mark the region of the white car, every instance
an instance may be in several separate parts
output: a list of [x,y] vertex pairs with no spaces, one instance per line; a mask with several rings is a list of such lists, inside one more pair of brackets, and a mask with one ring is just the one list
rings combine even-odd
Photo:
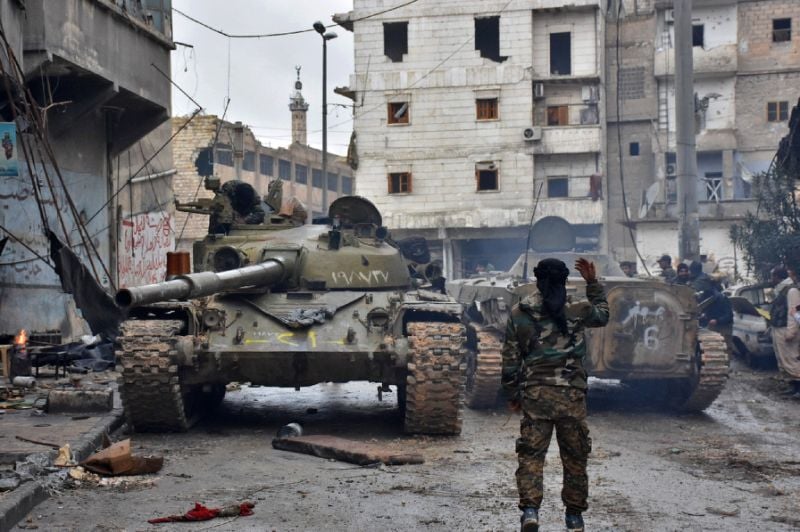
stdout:
[[769,316],[768,311],[769,306],[766,296],[767,285],[748,285],[746,286],[733,287],[726,291],[732,306],[734,315],[733,324],[733,343],[738,355],[745,359],[750,366],[762,366],[774,361],[774,351],[772,343],[771,330],[767,321]]

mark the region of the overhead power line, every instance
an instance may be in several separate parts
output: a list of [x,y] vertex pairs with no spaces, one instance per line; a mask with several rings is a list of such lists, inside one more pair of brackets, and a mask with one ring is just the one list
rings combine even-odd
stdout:
[[[282,32],[258,34],[232,34],[216,28],[173,7],[173,11],[193,22],[207,29],[230,39],[256,39],[288,36],[317,31],[312,28]],[[411,0],[402,4],[362,17],[353,20],[350,22],[357,22],[381,15],[407,6],[415,3],[420,0]],[[338,24],[332,24],[327,26],[327,28],[336,27]]]

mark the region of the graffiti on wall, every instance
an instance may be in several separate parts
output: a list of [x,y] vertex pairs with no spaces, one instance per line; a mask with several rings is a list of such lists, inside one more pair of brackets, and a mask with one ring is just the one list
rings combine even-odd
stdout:
[[142,214],[126,218],[122,222],[122,228],[118,245],[119,254],[118,261],[118,285],[122,287],[137,286],[164,281],[166,270],[166,253],[174,250],[174,235],[171,216],[165,212],[155,212]]

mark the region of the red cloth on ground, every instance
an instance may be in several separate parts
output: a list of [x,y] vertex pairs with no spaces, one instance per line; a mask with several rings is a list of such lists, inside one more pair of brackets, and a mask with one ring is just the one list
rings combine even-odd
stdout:
[[[195,508],[182,515],[176,515],[159,518],[150,519],[147,523],[155,524],[173,522],[187,522],[204,521],[212,519],[218,516],[223,509],[217,508],[208,508],[199,503],[195,503]],[[250,502],[245,502],[238,505],[239,510],[238,516],[248,516],[253,515],[252,509],[254,505]]]

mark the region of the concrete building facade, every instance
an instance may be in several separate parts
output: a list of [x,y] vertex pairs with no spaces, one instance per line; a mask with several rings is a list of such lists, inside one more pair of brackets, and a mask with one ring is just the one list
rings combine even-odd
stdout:
[[[788,131],[788,113],[800,94],[800,40],[795,29],[800,22],[800,3],[790,0],[694,0],[692,17],[698,198],[700,219],[701,254],[713,255],[722,267],[732,271],[737,260],[737,274],[748,275],[729,238],[730,227],[756,208],[751,189],[752,175],[767,170],[781,139]],[[606,37],[608,85],[609,220],[609,247],[616,260],[635,260],[640,253],[650,267],[663,252],[677,256],[677,196],[675,148],[674,29],[671,0],[620,0],[608,14]]]
[[374,201],[395,236],[422,235],[432,241],[434,255],[442,258],[447,276],[462,276],[482,262],[500,269],[509,267],[522,252],[539,190],[536,220],[542,219],[537,235],[559,234],[560,244],[575,249],[605,252],[606,209],[602,191],[605,160],[605,114],[603,83],[605,23],[599,0],[449,1],[413,5],[372,16],[386,7],[381,0],[354,0],[354,10],[333,19],[355,35],[355,68],[349,87],[338,92],[350,94],[355,102],[357,193]]
[[[248,127],[241,124],[224,121],[216,116],[197,116],[187,125],[188,117],[172,118],[174,163],[177,173],[173,178],[174,198],[181,202],[212,197],[212,193],[204,189],[196,164],[198,157],[208,157],[208,152],[213,149],[213,174],[223,182],[236,179],[251,183],[259,194],[266,195],[269,184],[277,177],[284,181],[283,198],[295,197],[303,203],[313,217],[323,217],[328,209],[322,205],[322,186],[328,187],[327,199],[330,203],[340,196],[352,194],[354,189],[353,171],[344,158],[329,153],[327,179],[322,176],[322,152],[306,144],[306,113],[309,107],[301,93],[302,85],[298,78],[288,106],[291,113],[293,142],[288,148],[274,148],[263,146]],[[208,216],[176,212],[175,219],[177,249],[191,251],[192,243],[207,234]]]
[[[138,205],[132,208],[126,184],[133,173],[126,173],[138,141],[170,116],[170,84],[158,70],[169,73],[172,42],[170,1],[162,0],[143,2],[128,0],[25,0],[0,0],[1,29],[11,48],[13,59],[2,52],[3,82],[0,86],[0,122],[13,123],[17,141],[18,174],[0,178],[0,221],[9,240],[0,257],[0,335],[14,334],[23,327],[34,333],[52,333],[51,340],[69,339],[86,332],[76,314],[71,296],[63,293],[58,276],[43,258],[49,257],[48,227],[74,250],[86,265],[92,267],[102,285],[110,291],[119,283],[119,225],[128,213],[141,211]],[[37,106],[41,123],[26,116],[25,101]]]

